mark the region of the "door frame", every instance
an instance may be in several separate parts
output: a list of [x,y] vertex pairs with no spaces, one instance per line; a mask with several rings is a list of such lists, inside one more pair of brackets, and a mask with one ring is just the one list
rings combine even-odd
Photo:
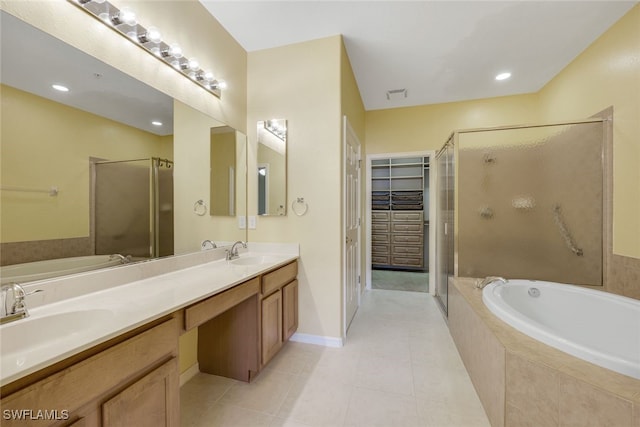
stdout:
[[428,247],[429,255],[428,259],[429,277],[429,294],[435,295],[435,270],[436,266],[435,251],[435,234],[433,231],[435,226],[436,212],[436,182],[435,182],[437,165],[435,161],[436,150],[427,150],[425,151],[402,152],[371,154],[366,155],[366,185],[365,194],[367,195],[365,202],[365,224],[366,230],[365,253],[366,261],[365,281],[367,290],[372,289],[371,284],[371,241],[372,237],[371,228],[371,215],[372,209],[370,196],[371,192],[372,160],[387,158],[404,157],[429,157],[429,210],[428,214],[429,224],[429,236]]

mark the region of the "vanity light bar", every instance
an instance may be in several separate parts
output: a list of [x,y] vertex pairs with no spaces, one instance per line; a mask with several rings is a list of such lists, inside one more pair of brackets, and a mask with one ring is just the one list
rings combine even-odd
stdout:
[[145,27],[138,23],[136,15],[131,9],[126,7],[119,9],[106,0],[68,0],[129,40],[166,64],[171,66],[183,75],[220,99],[222,90],[226,87],[225,82],[216,80],[212,73],[200,69],[198,61],[194,58],[188,58],[184,56],[182,50],[178,44],[169,44],[163,41],[159,30],[154,27]]
[[264,124],[265,129],[283,141],[285,140],[286,136],[286,126],[282,126],[278,121],[274,120],[266,120]]

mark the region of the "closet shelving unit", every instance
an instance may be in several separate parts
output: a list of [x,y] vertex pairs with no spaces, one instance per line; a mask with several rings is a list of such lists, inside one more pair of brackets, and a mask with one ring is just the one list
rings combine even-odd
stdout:
[[372,231],[372,267],[377,268],[424,270],[424,203],[425,165],[428,165],[428,158],[419,157],[372,159],[371,179]]

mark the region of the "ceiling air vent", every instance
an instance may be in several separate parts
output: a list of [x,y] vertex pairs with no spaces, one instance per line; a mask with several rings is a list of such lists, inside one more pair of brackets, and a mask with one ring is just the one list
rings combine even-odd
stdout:
[[401,100],[407,98],[407,90],[405,89],[395,89],[393,90],[389,90],[386,92],[386,96],[388,100]]

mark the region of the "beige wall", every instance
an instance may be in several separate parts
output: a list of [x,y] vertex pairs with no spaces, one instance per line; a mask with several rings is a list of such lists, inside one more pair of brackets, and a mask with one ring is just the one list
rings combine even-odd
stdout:
[[373,154],[437,150],[443,145],[454,130],[460,129],[497,126],[521,123],[534,123],[539,120],[536,111],[537,95],[520,95],[460,102],[381,110],[366,111],[366,154]]
[[367,154],[439,149],[453,130],[505,125],[560,121],[586,118],[614,105],[614,253],[640,259],[640,143],[640,25],[640,5],[637,5],[590,46],[539,92],[532,94],[396,109],[368,111],[366,117]]
[[614,166],[613,251],[617,254],[640,259],[640,33],[640,5],[637,5],[590,46],[539,92],[541,121],[556,121],[588,117],[612,105],[614,109],[613,141],[614,145]]
[[167,148],[172,146],[172,136],[162,137],[134,128],[3,85],[0,92],[1,110],[0,136],[2,141],[1,180],[3,186],[43,189],[58,186],[59,194],[53,198],[45,194],[2,191],[0,209],[2,219],[0,233],[3,243],[89,236],[90,210],[90,157],[112,160],[119,160],[158,157],[173,157]]
[[[255,216],[257,209],[256,145],[258,120],[286,119],[288,123],[288,195],[287,216],[258,217],[257,230],[249,230],[248,239],[255,242],[300,242],[301,257],[298,277],[300,285],[299,295],[300,333],[334,337],[341,337],[341,256],[340,252],[341,208],[341,149],[340,60],[341,36],[327,38],[249,53],[248,66],[248,117],[247,122],[249,146],[248,213]],[[296,216],[291,210],[291,201],[303,196],[310,208],[304,216]]]

